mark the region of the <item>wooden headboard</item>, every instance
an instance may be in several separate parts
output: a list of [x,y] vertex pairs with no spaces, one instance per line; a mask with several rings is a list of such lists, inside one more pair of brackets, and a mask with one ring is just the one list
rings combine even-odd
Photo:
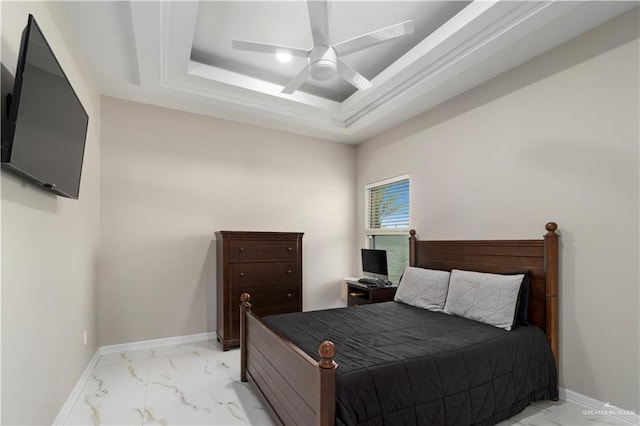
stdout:
[[417,267],[444,270],[458,269],[491,273],[508,273],[529,271],[530,283],[530,294],[527,320],[545,331],[558,367],[558,285],[559,279],[558,262],[559,258],[557,224],[549,221],[546,225],[547,232],[542,239],[532,240],[483,240],[421,241],[417,239],[415,230],[410,230],[410,265]]

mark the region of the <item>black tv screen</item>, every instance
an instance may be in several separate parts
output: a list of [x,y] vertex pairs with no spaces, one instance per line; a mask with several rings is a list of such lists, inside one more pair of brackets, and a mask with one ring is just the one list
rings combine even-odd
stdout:
[[365,275],[373,276],[373,277],[386,279],[388,277],[387,262],[387,255],[386,250],[370,249],[361,249],[362,261],[362,268]]
[[88,121],[88,116],[33,16],[29,15],[27,26],[23,32],[13,90],[8,100],[8,113],[6,130],[3,134],[2,143],[2,167],[13,173],[63,197],[78,199]]

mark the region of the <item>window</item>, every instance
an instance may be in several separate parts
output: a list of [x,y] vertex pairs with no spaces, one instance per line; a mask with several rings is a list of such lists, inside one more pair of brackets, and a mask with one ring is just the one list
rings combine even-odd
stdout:
[[366,194],[365,198],[366,206],[366,233],[369,238],[369,248],[387,250],[389,280],[397,284],[404,269],[408,264],[409,247],[408,240],[408,233],[410,225],[410,182],[408,174],[383,181],[370,184],[365,187]]

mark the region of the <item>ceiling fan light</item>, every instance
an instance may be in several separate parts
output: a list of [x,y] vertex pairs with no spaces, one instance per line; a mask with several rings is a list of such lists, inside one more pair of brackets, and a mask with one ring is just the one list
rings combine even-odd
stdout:
[[309,63],[310,73],[313,78],[320,81],[325,81],[334,77],[337,73],[337,58],[335,50],[330,47],[321,46],[313,49],[309,57]]
[[337,70],[336,63],[331,61],[323,60],[318,60],[311,68],[311,76],[315,79],[320,81],[324,81],[328,80],[332,78],[337,74]]
[[276,54],[276,58],[279,62],[286,63],[291,61],[292,57],[292,56],[289,52],[283,51],[278,51]]

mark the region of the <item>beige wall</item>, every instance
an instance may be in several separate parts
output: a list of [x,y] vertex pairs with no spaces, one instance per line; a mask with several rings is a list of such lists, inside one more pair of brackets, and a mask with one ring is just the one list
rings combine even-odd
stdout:
[[[70,200],[46,193],[3,171],[1,175],[2,281],[2,372],[2,424],[51,424],[97,348],[97,303],[100,184],[100,156],[99,152],[100,108],[99,96],[85,62],[76,49],[76,43],[69,31],[59,4],[35,2],[0,2],[2,19],[2,63],[11,74],[15,73],[21,34],[27,22],[27,13],[33,13],[90,117],[79,200]],[[88,347],[83,347],[83,330],[88,330]]]
[[[358,189],[373,181],[404,173],[411,173],[411,224],[423,239],[498,238],[541,238],[547,220],[557,221],[561,234],[560,351],[561,387],[639,412],[639,242],[639,100],[638,8],[506,73],[358,147],[357,157]],[[358,229],[363,229],[363,191],[358,191]]]
[[354,251],[354,215],[355,147],[111,98],[102,98],[102,249],[100,267],[100,344],[104,345],[215,331],[215,230],[285,231],[303,232],[303,305],[305,310],[339,306],[340,280],[351,273]]

